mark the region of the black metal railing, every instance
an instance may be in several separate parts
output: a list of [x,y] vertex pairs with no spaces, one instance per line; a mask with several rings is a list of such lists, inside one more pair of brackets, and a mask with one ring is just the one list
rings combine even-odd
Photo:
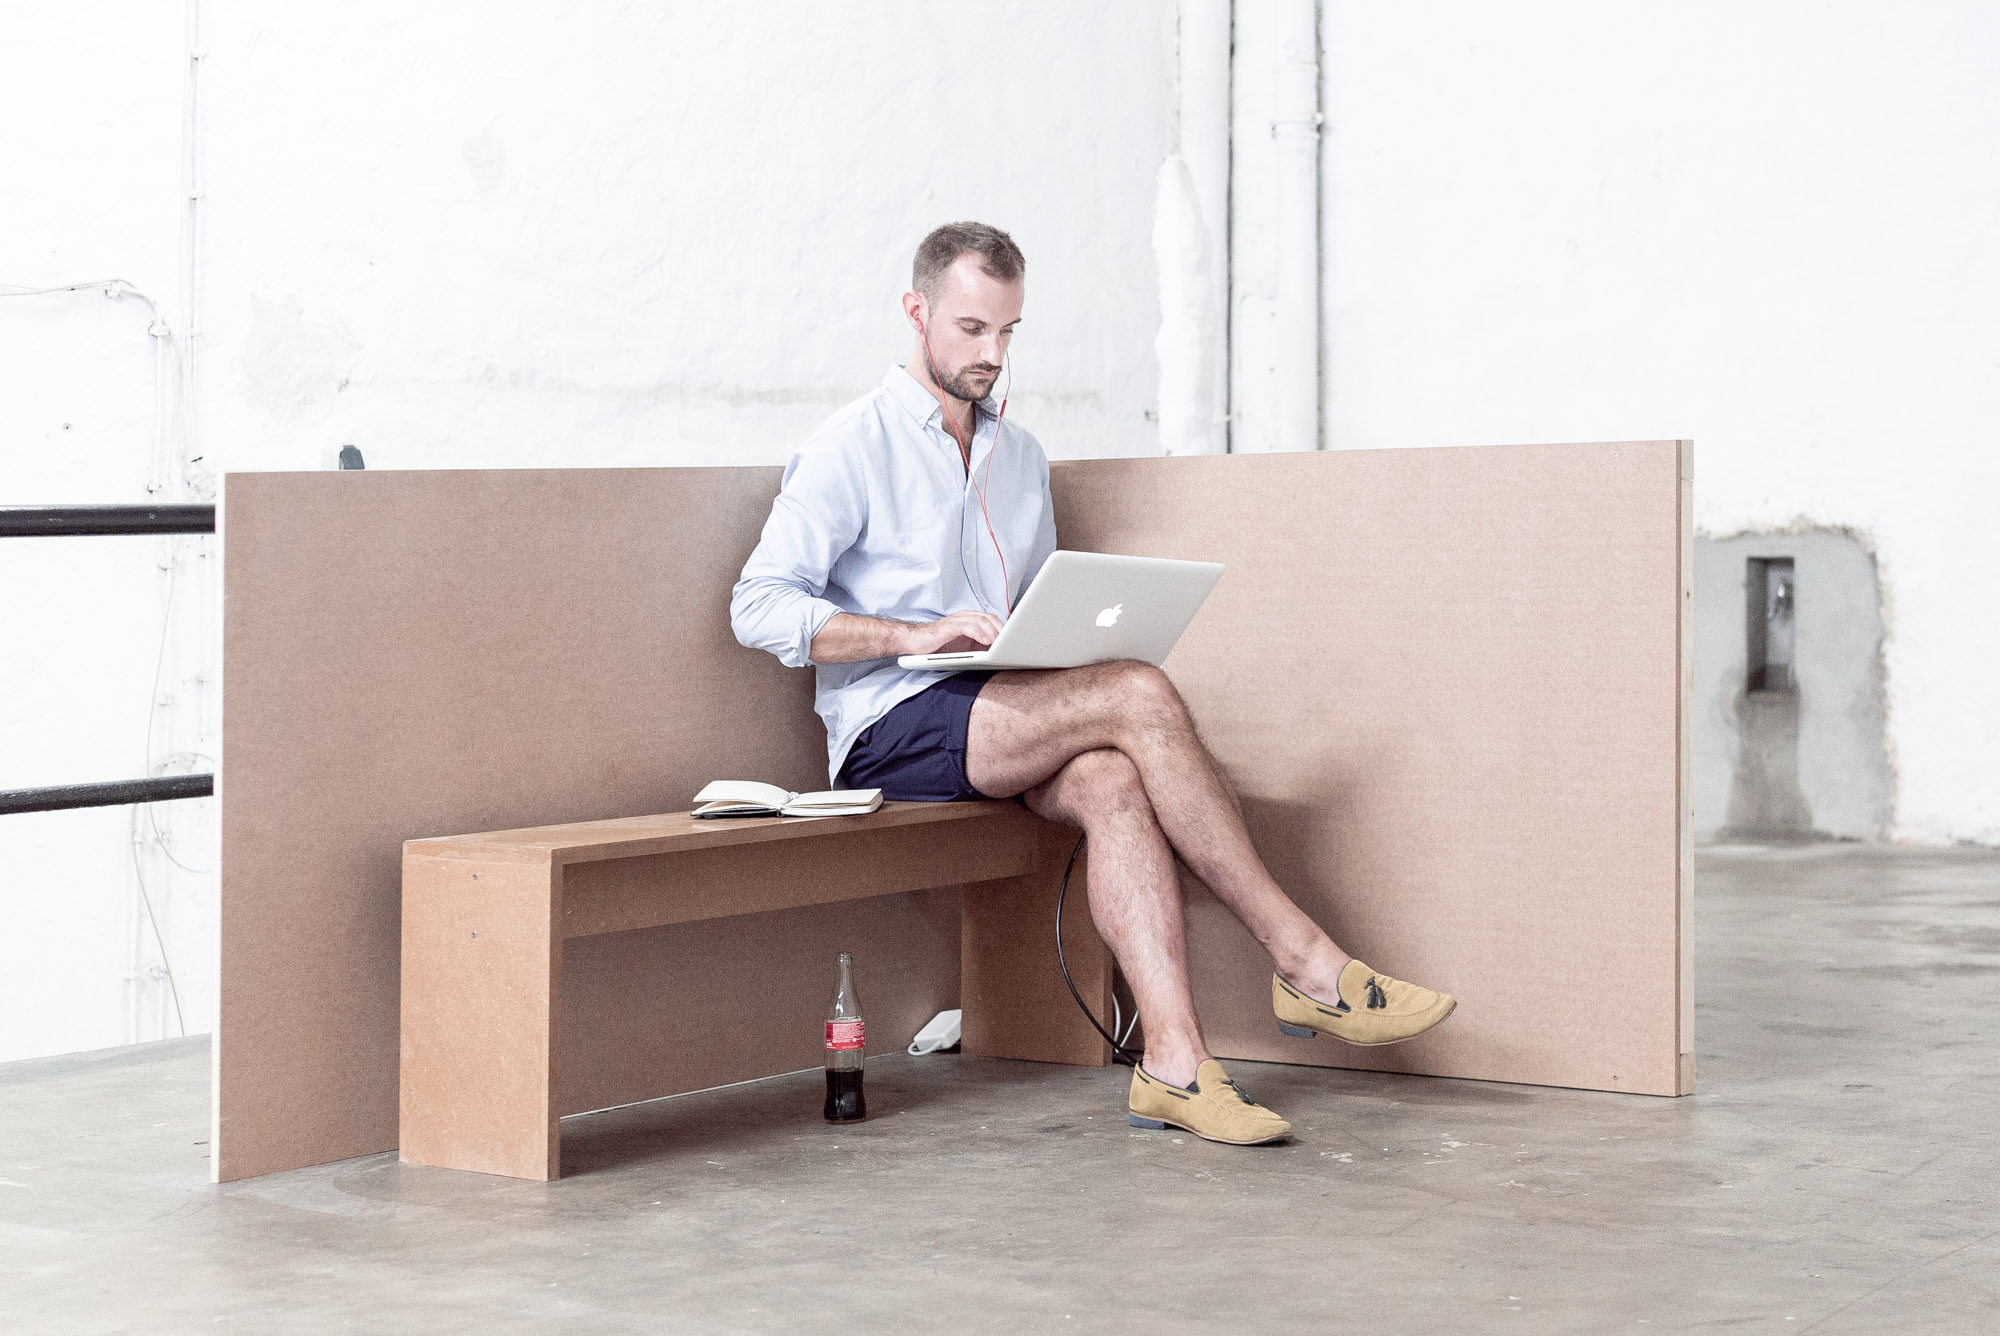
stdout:
[[[215,529],[215,506],[192,504],[188,505],[108,505],[0,507],[0,537],[28,537],[213,533]],[[213,774],[189,774],[97,783],[0,790],[0,814],[141,803],[211,796],[214,790]]]
[[144,803],[211,796],[215,790],[211,774],[189,774],[142,779],[0,791],[0,814]]
[[124,535],[210,533],[215,531],[215,507],[211,504],[178,504],[174,505],[109,505],[0,507],[0,537]]

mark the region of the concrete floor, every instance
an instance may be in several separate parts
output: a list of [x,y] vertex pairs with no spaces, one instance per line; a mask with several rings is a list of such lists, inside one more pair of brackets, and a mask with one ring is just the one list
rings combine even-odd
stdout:
[[1236,1074],[1302,1129],[1293,1145],[1244,1151],[1124,1125],[1124,1074],[943,1056],[870,1062],[871,1122],[837,1130],[819,1122],[820,1079],[810,1074],[570,1120],[564,1127],[570,1178],[551,1186],[401,1166],[387,1154],[215,1188],[206,1179],[208,1047],[199,1039],[0,1066],[0,1331],[23,1332],[877,1332],[1584,1332],[1737,1329],[1830,1332],[2000,1332],[2000,854],[1824,846],[1706,850],[1698,860],[1699,1093],[1682,1101],[1244,1064]]

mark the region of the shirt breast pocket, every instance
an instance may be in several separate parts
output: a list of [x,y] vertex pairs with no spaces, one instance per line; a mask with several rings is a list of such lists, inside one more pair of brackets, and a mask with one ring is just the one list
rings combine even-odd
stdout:
[[875,615],[903,619],[934,615],[941,601],[944,563],[952,559],[956,548],[955,526],[946,517],[934,516],[904,517],[904,523],[870,521],[856,555],[862,558],[856,579],[862,584]]

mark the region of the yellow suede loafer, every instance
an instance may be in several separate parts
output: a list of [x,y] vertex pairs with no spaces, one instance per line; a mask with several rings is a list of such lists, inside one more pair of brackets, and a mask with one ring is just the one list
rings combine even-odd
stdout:
[[1310,997],[1274,973],[1272,987],[1273,1006],[1281,1033],[1309,1039],[1323,1033],[1357,1045],[1380,1045],[1404,1041],[1428,1030],[1448,1017],[1457,1005],[1453,997],[1376,972],[1358,960],[1350,960],[1337,979],[1339,996],[1329,1003]]
[[1210,1058],[1199,1065],[1195,1083],[1184,1090],[1161,1081],[1135,1066],[1128,1100],[1130,1125],[1157,1130],[1171,1125],[1208,1140],[1231,1145],[1254,1145],[1280,1140],[1290,1135],[1292,1124],[1252,1101],[1227,1075],[1220,1063]]

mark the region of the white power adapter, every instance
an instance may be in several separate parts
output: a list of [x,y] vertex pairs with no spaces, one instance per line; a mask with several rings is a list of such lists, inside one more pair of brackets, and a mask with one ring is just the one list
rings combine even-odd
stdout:
[[908,1047],[910,1055],[923,1055],[954,1047],[960,1043],[962,1010],[953,1009],[940,1012],[920,1030]]

